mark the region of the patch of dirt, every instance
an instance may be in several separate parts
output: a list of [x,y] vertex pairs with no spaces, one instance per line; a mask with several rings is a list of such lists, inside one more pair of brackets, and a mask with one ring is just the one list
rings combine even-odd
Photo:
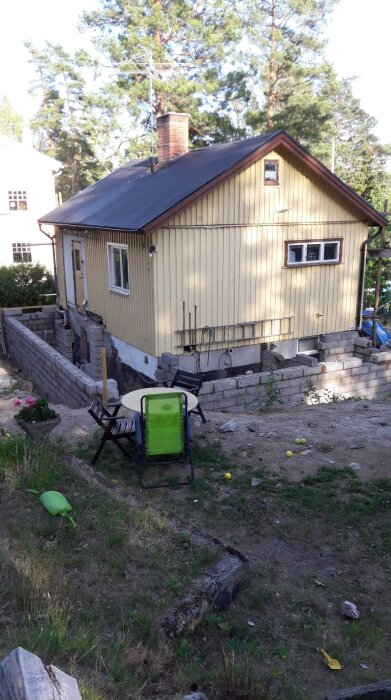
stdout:
[[[321,466],[333,466],[341,468],[351,465],[362,481],[391,476],[391,463],[389,457],[391,449],[391,401],[359,400],[309,406],[280,407],[258,414],[232,414],[236,425],[234,432],[222,432],[219,427],[232,418],[228,412],[206,412],[207,423],[203,424],[198,417],[192,416],[194,437],[205,446],[218,443],[228,458],[224,469],[235,475],[235,470],[244,466],[257,468],[261,467],[290,481],[299,481],[306,475],[315,473]],[[87,408],[74,409],[61,405],[51,405],[61,417],[61,423],[51,432],[51,439],[61,439],[73,446],[79,442],[89,441],[99,428],[88,413]],[[16,399],[23,399],[33,394],[19,388],[0,398],[0,427],[12,432],[21,432],[14,420],[15,413],[19,410],[14,404]],[[295,445],[295,439],[305,437],[306,445]],[[291,458],[286,457],[287,450],[294,452]],[[121,409],[120,415],[128,414],[127,409]],[[250,431],[247,425],[252,425],[255,430]]]
[[[226,469],[234,475],[236,468],[245,465],[257,468],[261,467],[290,481],[299,481],[306,475],[315,473],[321,466],[333,466],[341,468],[351,465],[358,477],[364,481],[391,476],[391,465],[389,457],[391,446],[391,401],[359,400],[309,406],[303,405],[281,408],[256,415],[252,414],[232,415],[237,427],[233,432],[221,432],[219,428],[232,417],[226,413],[207,413],[208,424],[197,422],[194,432],[198,439],[206,445],[217,440],[227,456]],[[295,445],[295,439],[305,437],[306,445]],[[254,423],[255,431],[250,431],[247,426]],[[291,459],[286,456],[287,450],[293,452]]]

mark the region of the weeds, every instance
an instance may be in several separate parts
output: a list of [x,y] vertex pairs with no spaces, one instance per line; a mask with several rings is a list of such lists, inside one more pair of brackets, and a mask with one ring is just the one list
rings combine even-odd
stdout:
[[275,375],[273,369],[269,374],[265,384],[264,407],[270,407],[276,404],[280,404],[284,403],[279,399],[279,389],[277,388]]
[[271,697],[270,692],[271,682],[265,683],[248,661],[236,661],[234,653],[231,654],[231,658],[227,658],[226,652],[223,649],[223,667],[221,672],[217,674],[215,682],[216,696],[219,700],[260,700],[269,700]]

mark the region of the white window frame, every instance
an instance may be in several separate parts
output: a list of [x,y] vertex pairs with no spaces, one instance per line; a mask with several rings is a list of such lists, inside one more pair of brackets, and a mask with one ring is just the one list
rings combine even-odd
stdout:
[[[128,245],[111,242],[108,242],[107,245],[108,267],[109,273],[109,289],[114,292],[127,296],[131,295],[130,294],[130,278],[129,255],[129,247]],[[129,289],[127,289],[122,286],[116,286],[115,281],[114,261],[113,257],[113,253],[114,249],[119,249],[120,251],[126,250],[127,258],[128,273],[128,277]],[[120,268],[121,272],[121,281],[123,284],[123,276],[122,255],[122,251],[121,254],[121,264]]]
[[[27,192],[26,190],[8,190],[8,195],[9,211],[13,213],[21,211],[28,211],[28,207]],[[12,202],[15,206],[14,207],[10,206]]]
[[[290,267],[313,265],[339,264],[341,261],[341,240],[337,239],[329,239],[325,240],[311,240],[303,242],[304,241],[291,241],[287,242],[287,256],[286,265]],[[320,255],[319,260],[306,260],[307,254],[307,247],[313,245],[320,245]],[[337,246],[337,257],[333,259],[324,259],[324,247],[329,244],[333,244]],[[290,247],[299,247],[300,245],[303,249],[302,260],[296,262],[290,261]]]
[[[17,243],[12,243],[13,264],[32,264],[32,256],[31,245],[28,243],[15,242]],[[23,258],[20,262],[15,260],[15,255],[19,255]],[[31,260],[22,260],[25,255],[29,256]]]

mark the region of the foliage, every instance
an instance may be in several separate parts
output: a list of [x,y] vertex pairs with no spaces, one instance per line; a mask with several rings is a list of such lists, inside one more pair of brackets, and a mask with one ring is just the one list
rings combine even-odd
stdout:
[[220,700],[236,700],[239,698],[242,700],[268,700],[272,697],[269,692],[270,686],[270,682],[266,686],[258,674],[250,664],[248,660],[241,662],[236,661],[234,654],[232,652],[232,658],[228,658],[223,650],[223,668],[216,678],[217,696]]
[[87,83],[96,77],[97,65],[84,50],[77,50],[74,55],[69,54],[60,46],[47,42],[42,50],[37,49],[27,41],[26,46],[30,56],[29,62],[35,67],[37,78],[30,91],[33,95],[41,95],[41,104],[31,124],[37,144],[38,150],[59,160],[63,165],[61,174],[57,180],[57,185],[65,200],[94,182],[112,169],[110,155],[105,149],[107,134],[112,125],[112,116],[110,110],[105,114],[107,106],[105,98],[87,90]]
[[54,410],[49,407],[47,399],[43,397],[37,399],[33,397],[28,397],[25,401],[24,406],[22,401],[17,399],[14,403],[15,406],[22,406],[19,412],[15,415],[15,419],[19,419],[29,423],[46,421],[55,418],[57,415]]
[[322,37],[327,17],[334,4],[334,0],[247,0],[243,5],[247,18],[246,32],[248,37],[250,54],[249,61],[252,71],[252,82],[258,86],[258,106],[247,118],[257,130],[272,130],[284,128],[294,137],[298,137],[307,144],[318,140],[322,132],[324,122],[330,118],[330,104],[324,95],[324,83],[328,68],[324,59],[323,50],[325,43]]
[[[145,136],[151,127],[150,118],[168,111],[188,112],[191,116],[191,137],[198,141],[208,137],[208,133],[215,128],[214,119],[209,116],[218,106],[215,96],[223,81],[222,69],[225,61],[229,58],[231,49],[240,38],[240,20],[229,0],[202,0],[196,3],[191,0],[106,0],[97,10],[83,13],[82,27],[92,31],[95,48],[110,62],[111,71],[110,80],[105,89],[119,109],[125,109],[140,125]],[[153,115],[150,115],[150,76],[152,81],[152,101]],[[144,141],[144,153],[148,151],[148,143]]]
[[265,385],[266,388],[265,393],[264,403],[265,407],[269,407],[276,404],[280,404],[283,402],[279,398],[279,390],[277,386],[274,371],[272,370],[268,375]]
[[23,127],[23,119],[13,108],[9,100],[5,95],[0,98],[0,133],[8,137],[18,141],[22,141]]
[[8,266],[0,266],[0,307],[12,307],[36,305],[42,303],[42,295],[56,292],[53,275],[46,268],[39,264],[20,264]]
[[239,0],[234,4],[225,0],[113,0],[101,0],[96,10],[83,13],[80,28],[93,38],[94,54],[89,56],[83,48],[71,56],[60,46],[48,43],[40,50],[26,44],[38,78],[31,91],[42,94],[41,106],[32,123],[39,150],[56,157],[65,165],[58,183],[65,199],[82,189],[131,157],[144,157],[154,149],[154,125],[156,115],[168,111],[188,112],[190,116],[190,138],[195,147],[237,139],[272,130],[284,129],[330,168],[333,146],[335,151],[335,173],[372,204],[388,188],[385,164],[391,148],[381,144],[374,133],[375,121],[361,106],[352,91],[352,79],[340,79],[325,57],[324,29],[336,0]]

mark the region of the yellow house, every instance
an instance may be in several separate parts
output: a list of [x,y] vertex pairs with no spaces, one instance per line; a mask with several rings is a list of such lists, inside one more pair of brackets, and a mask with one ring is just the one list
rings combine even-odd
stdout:
[[168,361],[190,371],[210,373],[229,368],[235,372],[262,367],[262,352],[272,347],[287,359],[314,348],[320,334],[353,330],[360,325],[363,267],[368,226],[385,227],[388,221],[283,131],[188,152],[188,115],[171,113],[158,118],[158,160],[137,160],[123,166],[40,219],[40,223],[56,225],[57,272],[60,304],[67,311],[76,335],[86,323],[103,325],[106,345],[122,364],[153,380],[158,366],[164,369]]

